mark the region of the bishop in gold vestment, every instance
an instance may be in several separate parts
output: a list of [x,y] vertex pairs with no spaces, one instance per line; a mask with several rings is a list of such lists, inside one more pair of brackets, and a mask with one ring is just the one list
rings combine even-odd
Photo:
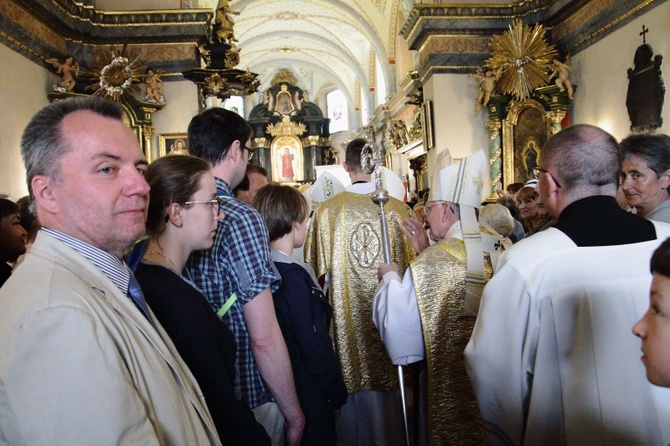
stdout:
[[[381,280],[374,299],[373,318],[394,364],[405,365],[426,359],[427,382],[426,395],[427,420],[423,420],[430,445],[483,445],[486,441],[477,403],[465,369],[463,353],[472,332],[475,321],[478,285],[488,281],[493,273],[489,254],[503,236],[489,233],[474,220],[474,205],[479,205],[481,189],[469,199],[462,196],[459,189],[474,185],[472,169],[466,167],[468,163],[464,161],[451,175],[445,175],[431,187],[431,200],[426,205],[426,222],[430,229],[430,236],[436,243],[430,247],[418,221],[413,220],[406,222],[406,228],[413,227],[409,234],[420,253],[404,274],[394,265],[379,265]],[[481,268],[480,272],[472,268],[473,261],[467,256],[476,256]],[[467,250],[467,244],[477,239],[477,249]],[[467,288],[475,278],[474,293]],[[464,225],[471,217],[472,226]]]

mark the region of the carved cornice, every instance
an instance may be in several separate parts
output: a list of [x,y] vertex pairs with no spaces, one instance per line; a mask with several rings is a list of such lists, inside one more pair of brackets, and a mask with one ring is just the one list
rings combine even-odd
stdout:
[[204,35],[206,23],[213,13],[210,9],[164,10],[106,12],[74,0],[2,0],[12,1],[24,8],[41,22],[47,24],[65,38],[77,42],[92,44],[162,42],[194,42]]
[[[478,4],[467,5],[463,4],[415,4],[400,32],[403,37],[408,40],[421,27],[436,29],[431,25],[435,21],[468,21],[500,19],[507,21],[543,11],[557,3],[566,3],[559,0],[531,0],[511,4],[494,4],[490,5]],[[452,24],[452,29],[460,27]]]

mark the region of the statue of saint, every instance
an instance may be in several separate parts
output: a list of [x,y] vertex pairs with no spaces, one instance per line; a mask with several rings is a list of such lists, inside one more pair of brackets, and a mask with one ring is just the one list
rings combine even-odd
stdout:
[[230,8],[228,0],[219,0],[216,11],[216,18],[214,28],[218,41],[224,43],[237,42],[234,36],[233,26],[235,25],[232,15],[239,15],[239,12],[234,11]]

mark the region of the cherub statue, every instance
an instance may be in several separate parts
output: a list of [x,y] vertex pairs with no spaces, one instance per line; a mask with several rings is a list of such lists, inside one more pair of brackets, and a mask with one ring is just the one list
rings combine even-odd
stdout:
[[477,68],[476,73],[469,74],[469,77],[474,77],[480,80],[480,91],[477,98],[476,110],[487,106],[492,94],[493,94],[497,82],[500,78],[502,73],[502,67],[494,72],[491,68],[482,73],[482,68]]
[[233,25],[234,27],[234,21],[232,18],[233,15],[238,15],[241,13],[231,10],[228,0],[219,0],[216,11],[216,18],[214,27],[217,38],[218,41],[224,43],[237,42],[234,36]]
[[161,77],[164,71],[159,69],[156,73],[152,68],[147,68],[146,73],[144,76],[144,82],[146,86],[145,93],[142,99],[147,102],[151,102],[161,104],[165,103],[165,99],[160,88],[159,83],[163,83]]
[[76,78],[79,72],[79,64],[75,61],[73,55],[67,54],[62,64],[58,62],[58,60],[54,58],[46,59],[45,61],[51,64],[57,69],[57,73],[61,76],[62,80],[60,83],[53,86],[53,90],[61,93],[72,92],[76,84]]
[[566,58],[566,62],[564,63],[557,59],[553,59],[554,68],[549,76],[548,81],[555,77],[556,77],[554,84],[558,86],[561,93],[567,89],[569,99],[573,100],[573,87],[571,82],[569,78],[570,74],[573,70],[569,65],[570,61],[570,54]]

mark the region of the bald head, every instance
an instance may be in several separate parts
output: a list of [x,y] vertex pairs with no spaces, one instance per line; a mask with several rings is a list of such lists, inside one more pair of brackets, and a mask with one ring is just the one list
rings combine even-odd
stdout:
[[616,193],[620,168],[618,144],[612,135],[597,127],[590,125],[575,125],[559,132],[548,141],[542,151],[541,165],[559,178],[564,193],[586,193],[590,195],[597,195],[602,194],[601,188],[612,188],[612,196]]
[[559,132],[548,141],[542,150],[540,170],[550,172],[541,176],[539,187],[540,198],[551,215],[557,218],[563,208],[573,202],[586,197],[601,195],[616,196],[620,167],[618,143],[610,134],[599,128],[591,125],[575,125]]

